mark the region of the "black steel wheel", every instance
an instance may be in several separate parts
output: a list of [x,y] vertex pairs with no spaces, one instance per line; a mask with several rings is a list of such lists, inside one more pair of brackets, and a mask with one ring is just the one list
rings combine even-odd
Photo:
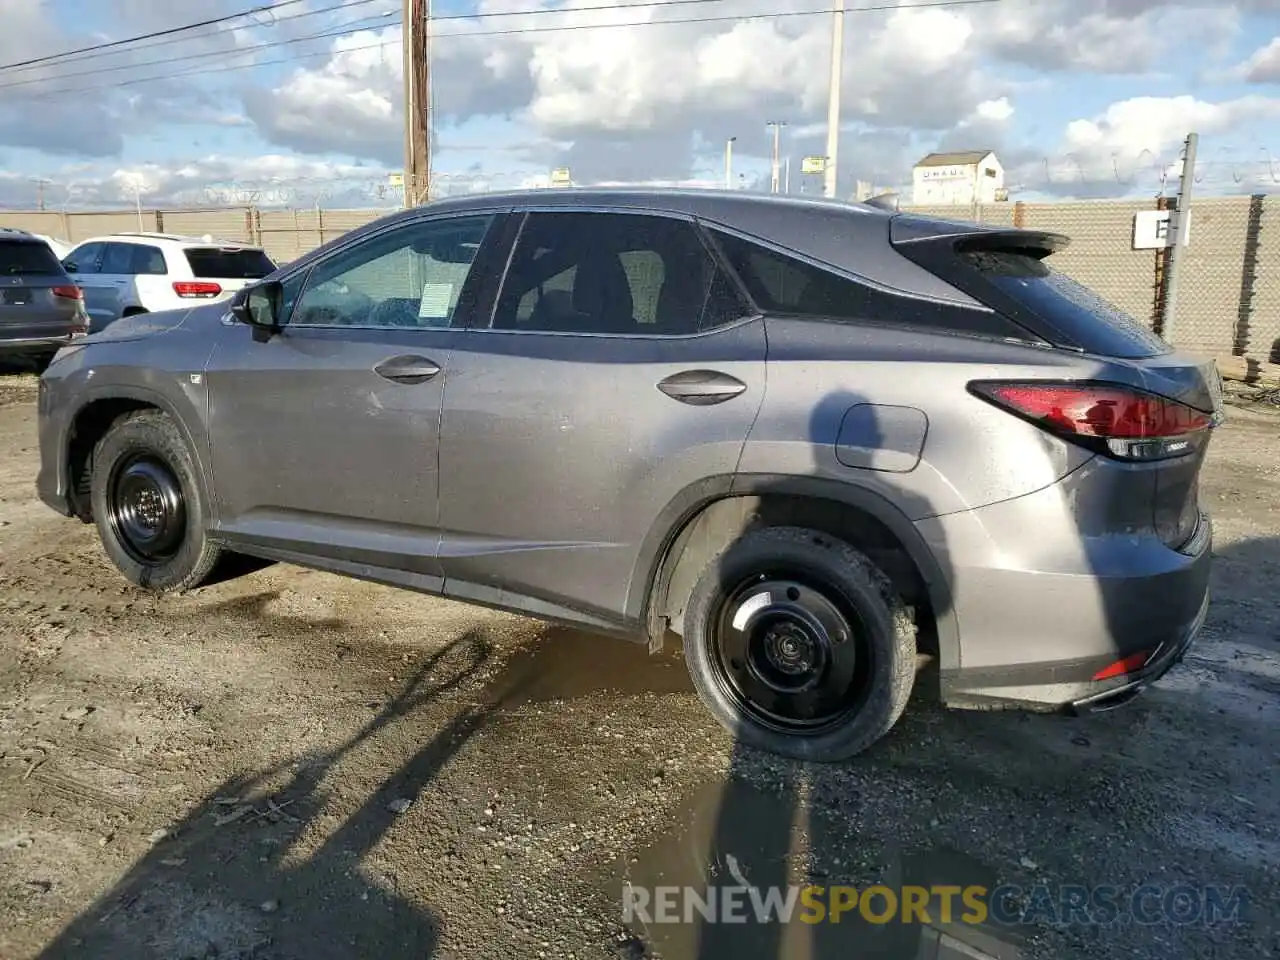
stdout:
[[811,735],[840,724],[865,701],[874,653],[864,622],[853,604],[833,585],[774,571],[755,574],[728,591],[714,614],[709,633],[718,679],[743,713],[780,732]]
[[694,685],[711,712],[741,742],[782,755],[828,762],[855,756],[887,733],[902,714],[915,681],[916,633],[913,617],[883,572],[850,545],[817,531],[793,527],[764,527],[743,535],[710,563],[697,581],[684,608],[684,651]]
[[122,458],[113,468],[109,486],[108,521],[120,544],[137,563],[157,567],[174,557],[181,545],[186,533],[186,505],[181,485],[171,468],[159,457],[149,452],[137,452]]
[[94,448],[90,481],[90,504],[105,551],[122,574],[134,584],[158,591],[187,590],[209,578],[222,552],[207,536],[202,484],[185,437],[175,421],[160,410],[150,409],[128,414],[112,424]]

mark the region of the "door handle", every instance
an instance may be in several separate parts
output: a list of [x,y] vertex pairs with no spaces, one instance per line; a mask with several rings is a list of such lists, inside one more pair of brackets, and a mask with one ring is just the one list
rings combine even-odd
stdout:
[[386,379],[399,383],[412,385],[426,382],[440,373],[441,368],[431,360],[417,355],[405,355],[391,358],[374,367],[374,372]]
[[657,384],[658,389],[669,397],[691,405],[711,405],[720,403],[742,394],[748,388],[745,383],[727,374],[711,370],[691,370],[681,372],[665,378]]

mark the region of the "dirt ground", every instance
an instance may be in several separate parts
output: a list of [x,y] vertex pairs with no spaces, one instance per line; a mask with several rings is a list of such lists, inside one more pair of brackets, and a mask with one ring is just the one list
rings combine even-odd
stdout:
[[[1257,958],[1279,955],[1280,740],[1280,417],[1237,408],[1215,440],[1202,491],[1216,521],[1215,603],[1203,637],[1184,663],[1140,700],[1118,711],[1082,719],[943,711],[917,701],[888,740],[848,765],[808,767],[737,749],[698,704],[677,651],[654,659],[627,644],[288,566],[270,566],[181,597],[156,598],[127,587],[107,564],[93,528],[57,516],[36,501],[35,379],[0,375],[0,957],[315,960],[322,958],[902,958]],[[765,928],[624,922],[621,885],[723,883],[730,874],[752,882],[1015,884],[1028,896],[1035,885],[1245,887],[1237,922],[1059,923],[948,928],[975,946],[965,953],[934,926],[872,925],[851,914],[840,923]]]

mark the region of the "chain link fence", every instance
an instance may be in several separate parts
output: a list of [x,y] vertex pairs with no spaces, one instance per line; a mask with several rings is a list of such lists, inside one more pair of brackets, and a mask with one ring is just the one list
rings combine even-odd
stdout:
[[[1179,348],[1236,361],[1252,371],[1262,363],[1280,364],[1280,196],[1255,195],[1194,200],[1189,243],[1183,258],[1176,317],[1170,336]],[[1072,245],[1054,256],[1055,265],[1149,326],[1163,333],[1163,299],[1168,267],[1168,250],[1134,249],[1135,214],[1165,207],[1164,199],[1038,203],[1012,202],[963,206],[903,206],[904,211],[1000,226],[1040,229],[1069,235]],[[0,225],[25,229],[71,242],[113,232],[153,231],[260,244],[278,264],[292,261],[325,242],[388,213],[387,209],[311,210],[267,210],[250,205],[210,209],[128,210],[105,212],[0,212]],[[643,273],[642,263],[627,267]]]

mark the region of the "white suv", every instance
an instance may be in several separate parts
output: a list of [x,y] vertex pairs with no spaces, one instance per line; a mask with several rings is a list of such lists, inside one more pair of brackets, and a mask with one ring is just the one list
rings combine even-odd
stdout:
[[180,308],[226,298],[250,282],[271,274],[276,266],[261,248],[217,239],[207,236],[198,238],[157,233],[125,233],[94,238],[77,244],[63,259],[64,268],[84,292],[85,304],[94,332],[122,316]]

